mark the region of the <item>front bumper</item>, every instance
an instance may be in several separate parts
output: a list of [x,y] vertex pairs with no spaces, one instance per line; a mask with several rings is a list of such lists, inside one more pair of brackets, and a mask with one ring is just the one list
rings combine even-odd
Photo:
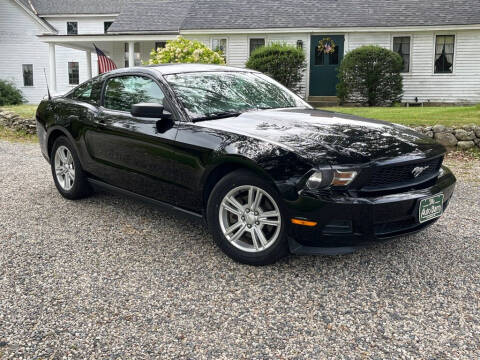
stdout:
[[325,194],[314,198],[307,196],[301,196],[295,201],[287,202],[290,217],[318,222],[316,226],[308,227],[289,223],[288,229],[290,252],[297,254],[327,254],[331,255],[352,252],[356,249],[387,240],[391,238],[417,232],[433,224],[439,218],[420,224],[418,220],[418,209],[420,200],[440,193],[444,194],[443,208],[446,209],[453,193],[456,181],[455,176],[447,167],[442,167],[443,173],[426,188],[388,195],[372,197],[356,197],[346,194]]

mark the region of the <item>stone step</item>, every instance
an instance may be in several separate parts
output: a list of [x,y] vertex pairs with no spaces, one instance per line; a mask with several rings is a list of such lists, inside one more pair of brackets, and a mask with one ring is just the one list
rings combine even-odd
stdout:
[[309,96],[308,99],[309,102],[337,102],[339,101],[337,96]]

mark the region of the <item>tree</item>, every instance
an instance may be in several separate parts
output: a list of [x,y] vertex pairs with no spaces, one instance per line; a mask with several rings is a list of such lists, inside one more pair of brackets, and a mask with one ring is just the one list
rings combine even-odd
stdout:
[[294,46],[278,43],[274,43],[254,50],[246,64],[246,67],[267,74],[288,88],[294,91],[298,90],[299,84],[302,79],[303,73],[306,67],[305,59],[305,55],[303,50]]
[[168,41],[166,44],[165,48],[153,49],[150,55],[149,64],[176,63],[192,63],[215,64],[224,64],[225,62],[220,51],[214,51],[210,49],[202,43],[198,41],[191,41],[179,36],[176,40]]
[[337,86],[337,94],[341,102],[359,103],[370,106],[379,106],[391,105],[401,100],[403,89],[401,72],[403,68],[403,61],[400,55],[387,49],[377,46],[363,46],[348,53],[343,60],[339,69],[339,82]]

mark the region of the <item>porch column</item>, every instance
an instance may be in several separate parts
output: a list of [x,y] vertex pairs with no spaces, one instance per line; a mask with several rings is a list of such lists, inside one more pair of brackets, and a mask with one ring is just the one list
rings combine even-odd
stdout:
[[134,51],[134,41],[130,41],[129,43],[128,41],[128,51],[129,67],[133,67],[135,66]]
[[55,94],[57,90],[56,75],[56,53],[55,44],[53,43],[49,43],[49,87],[52,94]]
[[88,79],[91,79],[92,77],[92,62],[91,57],[92,55],[90,50],[88,50],[84,53],[86,53],[86,59],[87,71],[87,75]]

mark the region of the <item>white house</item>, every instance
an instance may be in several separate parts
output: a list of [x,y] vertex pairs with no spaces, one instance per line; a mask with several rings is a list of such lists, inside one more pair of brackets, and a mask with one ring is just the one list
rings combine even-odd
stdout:
[[[346,52],[362,45],[375,44],[401,53],[405,63],[403,100],[438,103],[480,103],[480,7],[467,0],[295,0],[108,0],[0,0],[0,78],[13,80],[31,102],[38,102],[46,93],[46,86],[43,72],[44,68],[52,91],[61,93],[97,74],[96,58],[93,43],[109,55],[118,67],[137,65],[148,59],[150,51],[179,35],[204,42],[207,46],[224,49],[227,65],[243,67],[253,48],[273,42],[284,42],[303,48],[307,55],[307,69],[304,76],[302,95],[309,100],[326,99],[335,95],[336,71]],[[335,52],[330,55],[318,51],[319,41],[335,42]]]

